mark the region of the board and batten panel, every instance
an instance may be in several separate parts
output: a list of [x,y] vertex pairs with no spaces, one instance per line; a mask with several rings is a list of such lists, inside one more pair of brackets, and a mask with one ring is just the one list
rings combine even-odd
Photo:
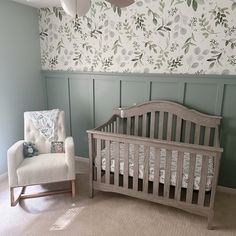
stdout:
[[222,122],[221,143],[224,151],[221,163],[220,176],[220,185],[227,186],[232,188],[236,188],[236,84],[227,84],[225,86],[223,103],[222,110],[223,121]]
[[216,102],[217,94],[217,84],[215,83],[207,83],[202,80],[202,82],[196,83],[188,82],[186,83],[184,101],[184,105],[195,109],[201,112],[208,113],[206,114],[214,115],[215,113]]
[[[143,75],[115,74],[89,73],[51,72],[44,75],[47,79],[47,97],[49,108],[53,108],[58,107],[64,110],[69,118],[69,104],[71,104],[72,133],[75,140],[77,155],[88,157],[87,135],[86,130],[92,128],[94,123],[94,116],[96,125],[100,125],[109,118],[112,113],[113,105],[128,106],[144,102],[145,101],[158,99],[173,100],[184,104],[189,107],[209,114],[218,115],[222,115],[223,121],[221,138],[222,140],[221,145],[224,149],[221,165],[219,184],[228,187],[236,188],[236,174],[235,176],[236,162],[235,150],[236,144],[236,111],[235,107],[236,95],[236,78],[232,76],[207,76],[181,75],[181,78],[175,75]],[[70,81],[70,90],[68,90],[68,81],[66,78],[73,77]],[[164,82],[165,76],[168,82]],[[117,85],[121,82],[121,88]],[[70,93],[70,103],[68,100],[69,95]],[[121,96],[118,100],[119,92]],[[152,86],[149,85],[152,81]],[[66,118],[67,122],[70,119]]]
[[74,139],[75,145],[75,149],[76,155],[83,157],[88,157],[88,139],[86,131],[93,128],[93,81],[90,79],[86,79],[74,78],[70,80],[70,89],[71,111],[71,118],[72,134]]
[[121,83],[121,106],[132,106],[136,104],[142,103],[149,100],[150,94],[150,82],[148,81],[141,81],[133,79],[134,80],[122,80]]
[[162,100],[177,101],[178,99],[179,90],[179,86],[178,82],[157,82],[153,81],[152,83],[151,90],[151,100]]
[[120,105],[120,82],[121,81],[110,78],[106,78],[108,79],[95,79],[94,84],[94,94],[95,122],[95,127],[96,127],[102,124],[108,120],[112,115],[113,109],[119,107]]
[[55,109],[59,108],[65,112],[65,117],[66,133],[67,135],[71,135],[70,124],[70,116],[69,99],[68,80],[67,78],[49,77],[47,77],[46,80],[47,100],[47,109]]

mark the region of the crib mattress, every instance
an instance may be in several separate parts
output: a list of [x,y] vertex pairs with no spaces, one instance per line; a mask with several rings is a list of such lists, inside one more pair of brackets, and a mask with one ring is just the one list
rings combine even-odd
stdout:
[[[201,171],[202,163],[202,155],[197,154],[196,161],[194,179],[194,190],[199,190],[200,186]],[[182,177],[182,187],[187,189],[188,181],[189,169],[190,157],[190,153],[184,152],[183,172]],[[176,185],[177,173],[177,165],[178,151],[172,151],[171,172],[170,183],[173,187]],[[164,184],[165,178],[165,169],[166,149],[161,149],[160,156],[160,161],[159,182]],[[208,161],[208,170],[205,190],[208,191],[211,189],[214,169],[213,166],[213,158],[209,156]],[[154,171],[155,149],[152,147],[150,147],[149,162],[149,181],[154,181]],[[143,180],[144,170],[144,146],[139,144],[139,178]],[[134,171],[134,145],[130,143],[129,148],[129,176],[133,177]],[[124,167],[125,147],[124,143],[120,143],[120,166],[119,171],[122,176],[124,173]],[[115,143],[111,141],[110,150],[110,171],[114,173],[115,165],[114,155],[115,151]],[[101,164],[102,170],[106,170],[106,159],[107,147],[101,150],[101,159],[102,163]],[[95,161],[95,165],[98,166],[98,159],[96,156]]]

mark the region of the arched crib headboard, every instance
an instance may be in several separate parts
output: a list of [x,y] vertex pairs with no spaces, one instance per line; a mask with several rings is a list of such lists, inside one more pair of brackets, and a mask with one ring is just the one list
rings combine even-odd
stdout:
[[130,107],[114,109],[113,114],[118,116],[119,129],[119,133],[153,138],[165,140],[196,144],[218,147],[220,146],[219,141],[219,127],[222,117],[208,115],[186,107],[177,103],[168,101],[154,100]]

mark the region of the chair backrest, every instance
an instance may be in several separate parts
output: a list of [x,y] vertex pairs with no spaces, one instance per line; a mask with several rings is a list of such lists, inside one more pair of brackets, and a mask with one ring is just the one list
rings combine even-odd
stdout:
[[[25,112],[24,115],[24,140],[26,141],[30,141],[34,143],[39,151],[39,153],[50,153],[51,149],[51,142],[46,139],[34,126],[32,121],[31,120],[28,115],[31,112]],[[58,120],[58,129],[57,131],[58,141],[62,141],[64,142],[66,137],[65,126],[65,118],[64,111],[60,111],[59,113]]]

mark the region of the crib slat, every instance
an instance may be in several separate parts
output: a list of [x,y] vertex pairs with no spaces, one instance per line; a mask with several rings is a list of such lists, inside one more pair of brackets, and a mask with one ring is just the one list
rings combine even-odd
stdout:
[[220,160],[221,154],[218,153],[214,158],[213,156],[214,164],[214,173],[212,182],[211,195],[210,204],[210,208],[213,208],[214,201],[215,199],[215,195],[216,189],[219,173],[220,164]]
[[204,145],[209,146],[210,138],[210,130],[212,130],[208,127],[206,127],[205,130],[204,141]]
[[105,147],[105,140],[102,140],[101,143],[101,149],[102,151]]
[[117,129],[117,133],[120,133],[121,129],[121,118],[119,117],[116,118]]
[[135,115],[135,124],[134,135],[137,136],[138,134],[139,118],[138,114],[136,117]]
[[124,128],[124,119],[123,118],[119,118],[119,133],[124,134],[122,133],[126,133],[125,129]]
[[113,133],[114,133],[114,123],[111,123],[110,126],[110,132]]
[[163,128],[164,122],[163,124],[164,118],[164,112],[160,111],[159,114],[159,124],[158,129],[159,127],[158,132],[158,139],[163,139]]
[[154,138],[155,126],[155,112],[151,112],[151,116],[150,129],[150,138]]
[[110,123],[110,132],[113,133],[113,123]]
[[178,152],[177,165],[177,172],[176,170],[177,174],[176,179],[175,196],[175,200],[178,200],[179,201],[181,197],[181,191],[182,183],[183,167],[184,153],[182,152]]
[[106,184],[110,184],[110,141],[108,140],[106,140],[106,145],[105,143],[106,149],[106,165],[105,176],[105,180]]
[[113,127],[114,133],[117,133],[117,124],[115,120],[113,123]]
[[164,188],[164,196],[165,198],[169,198],[170,184],[170,180],[171,168],[172,152],[171,150],[166,150],[166,157],[165,172]]
[[131,133],[131,117],[127,117],[127,134],[130,135]]
[[202,159],[201,177],[200,182],[200,186],[198,196],[198,205],[204,206],[202,205],[204,205],[205,195],[205,189],[207,177],[208,167],[209,160],[208,162],[208,156],[203,156]]
[[150,147],[145,146],[144,151],[144,168],[143,173],[144,171],[143,175],[144,173],[143,178],[143,191],[146,193],[148,193],[148,189],[149,175],[149,163],[150,151]]
[[169,113],[168,112],[168,116],[167,131],[167,140],[170,141],[172,137],[172,124],[173,114]]
[[195,128],[194,143],[195,144],[199,144],[200,132],[200,130],[201,126],[196,124]]
[[100,184],[101,180],[101,168],[102,170],[101,161],[102,161],[101,158],[101,139],[97,139],[97,157],[98,161],[97,172],[97,182],[99,182]]
[[219,132],[218,128],[219,127],[215,128],[214,142],[214,146],[217,147],[219,147],[220,146],[219,141]]
[[124,174],[123,178],[124,178],[123,180],[125,189],[126,188],[128,188],[129,171],[129,144],[127,143],[125,143],[125,152],[124,159],[125,157],[124,162]]
[[120,133],[120,118],[118,117],[116,117],[116,125],[117,133]]
[[135,144],[134,147],[134,166],[133,181],[133,190],[138,191],[138,183],[139,167],[139,146]]
[[146,133],[147,119],[146,120],[147,114],[143,114],[142,127],[142,136],[145,137],[146,137]]
[[119,177],[120,161],[120,143],[118,142],[116,142],[115,145],[114,155],[115,161],[114,177],[114,184],[117,186],[119,186]]
[[155,148],[155,152],[154,157],[155,155],[154,166],[154,177],[153,190],[153,194],[158,196],[159,188],[160,176],[159,171],[160,173],[160,150],[159,148]]
[[115,120],[112,124],[113,128],[113,133],[116,133],[116,124]]
[[186,122],[185,133],[185,143],[189,143],[190,141],[190,136],[191,122],[187,120]]
[[178,142],[180,142],[181,134],[181,124],[182,122],[181,117],[180,119],[177,115],[176,126],[176,139],[174,139]]
[[190,154],[189,171],[188,176],[187,193],[186,199],[187,203],[192,203],[193,192],[194,182],[195,167],[196,163],[196,154]]

